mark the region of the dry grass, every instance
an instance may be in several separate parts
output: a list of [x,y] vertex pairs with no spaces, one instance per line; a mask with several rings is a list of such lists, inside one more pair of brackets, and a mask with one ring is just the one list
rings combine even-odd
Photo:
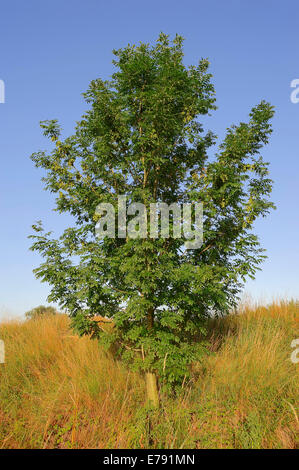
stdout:
[[128,372],[98,347],[97,343],[86,337],[80,338],[70,332],[68,318],[64,316],[55,316],[47,318],[19,323],[2,324],[1,337],[5,340],[7,361],[1,375],[0,405],[4,421],[0,429],[0,446],[5,447],[40,447],[44,448],[63,447],[128,447],[128,436],[126,430],[126,423],[131,420],[135,413],[136,406],[141,405],[143,397],[143,383],[141,378]]
[[24,322],[7,322],[0,325],[0,335],[6,346],[6,364],[0,366],[0,448],[133,448],[144,447],[167,448],[296,448],[298,432],[298,366],[290,361],[291,341],[298,337],[299,304],[294,302],[277,302],[268,307],[246,305],[240,308],[240,314],[210,322],[210,351],[199,364],[194,364],[192,381],[184,386],[181,394],[175,398],[163,397],[161,409],[151,416],[153,432],[150,437],[145,402],[144,378],[129,371],[101,349],[96,342],[86,338],[79,338],[70,331],[68,318],[62,315]]

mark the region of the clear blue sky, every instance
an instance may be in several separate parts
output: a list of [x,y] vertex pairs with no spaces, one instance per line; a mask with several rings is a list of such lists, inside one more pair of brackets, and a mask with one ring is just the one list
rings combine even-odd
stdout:
[[0,299],[0,315],[19,315],[38,304],[45,303],[49,288],[35,279],[31,270],[40,263],[39,256],[28,251],[30,243],[27,237],[31,230],[31,224],[38,219],[43,219],[47,228],[59,231],[64,225],[66,219],[52,211],[53,201],[52,196],[42,190],[41,172],[35,168],[29,157],[35,150],[47,148],[49,142],[40,134],[39,120],[58,118],[63,127],[65,135],[71,133],[75,122],[87,107],[81,95],[87,88],[91,80],[98,77],[107,78],[113,72],[111,49],[123,47],[128,43],[153,42],[161,31],[171,35],[178,33],[185,37],[185,64],[196,63],[200,57],[209,57],[216,89],[218,109],[209,120],[208,126],[221,137],[229,125],[246,119],[251,107],[264,98],[277,107],[271,143],[263,154],[271,163],[271,175],[275,182],[273,198],[279,209],[258,223],[256,229],[269,257],[255,281],[248,282],[245,289],[255,297],[299,296],[298,210],[299,162],[299,106],[290,102],[290,82],[299,76],[299,1],[253,0],[185,0],[152,0],[148,1],[132,0],[50,0],[3,0],[0,7],[0,77],[6,84],[6,104],[0,104],[1,208]]

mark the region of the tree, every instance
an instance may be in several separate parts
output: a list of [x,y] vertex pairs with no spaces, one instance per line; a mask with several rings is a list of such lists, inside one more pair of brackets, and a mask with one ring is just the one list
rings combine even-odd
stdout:
[[[204,342],[197,340],[204,337],[207,318],[211,315],[226,314],[235,304],[245,276],[253,277],[265,255],[251,227],[258,216],[265,216],[274,205],[268,200],[273,183],[268,177],[268,166],[259,153],[271,133],[270,121],[274,109],[264,100],[250,111],[249,122],[230,127],[214,158],[208,155],[209,148],[216,143],[216,137],[211,131],[205,132],[197,117],[216,109],[214,88],[211,82],[208,60],[202,58],[196,66],[186,67],[183,62],[183,38],[177,35],[172,42],[161,33],[155,45],[139,44],[114,51],[116,70],[109,81],[93,80],[84,96],[90,108],[78,123],[72,136],[62,139],[60,127],[55,119],[40,123],[45,135],[51,138],[55,146],[50,154],[41,151],[31,155],[35,165],[46,169],[45,188],[56,195],[56,211],[74,216],[74,226],[66,229],[59,239],[52,238],[51,232],[45,233],[41,223],[32,226],[36,232],[32,249],[38,251],[46,260],[34,273],[52,286],[49,300],[58,302],[90,332],[95,314],[113,318],[116,328],[109,334],[98,327],[100,342],[118,342],[121,356],[135,368],[146,372],[151,401],[157,401],[156,375],[164,383],[174,386],[188,377],[190,364],[201,356]],[[100,216],[96,210],[99,203],[111,203],[118,215],[117,195],[127,195],[127,203],[142,202],[147,209],[151,203],[203,203],[204,243],[200,249],[185,249],[185,237],[175,238],[111,238],[107,236],[100,240],[95,237],[95,225]]]
[[51,315],[55,315],[57,314],[57,310],[54,307],[50,306],[45,306],[41,305],[37,307],[36,307],[25,313],[25,317],[28,319],[36,319],[42,317]]

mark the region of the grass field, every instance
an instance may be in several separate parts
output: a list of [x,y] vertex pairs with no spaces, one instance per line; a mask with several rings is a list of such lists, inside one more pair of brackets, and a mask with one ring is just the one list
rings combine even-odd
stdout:
[[68,317],[60,315],[22,322],[8,322],[0,324],[0,338],[6,342],[6,364],[0,364],[0,448],[289,448],[298,448],[298,365],[291,362],[291,341],[299,337],[299,303],[280,301],[267,307],[244,305],[239,312],[222,319],[210,321],[210,350],[200,363],[194,364],[191,381],[183,386],[177,398],[161,397],[161,408],[151,414],[150,424],[145,403],[145,389],[143,377],[129,371],[110,355],[101,350],[97,343],[87,337],[79,338],[70,330]]

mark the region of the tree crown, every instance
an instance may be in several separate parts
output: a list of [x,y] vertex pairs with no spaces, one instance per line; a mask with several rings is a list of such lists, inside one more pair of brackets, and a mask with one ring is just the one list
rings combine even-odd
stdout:
[[[33,226],[36,232],[32,249],[40,252],[46,261],[35,271],[37,276],[52,286],[49,300],[59,302],[73,316],[92,320],[95,314],[113,318],[116,328],[108,335],[104,331],[99,335],[103,341],[118,341],[122,355],[137,368],[157,371],[170,382],[180,381],[187,373],[187,365],[199,355],[203,345],[196,340],[205,333],[205,321],[210,315],[227,313],[235,303],[245,277],[253,277],[264,257],[257,238],[252,232],[253,223],[260,216],[265,216],[274,205],[269,199],[272,183],[268,176],[268,165],[259,153],[272,131],[270,121],[273,115],[273,106],[263,101],[251,110],[248,122],[230,127],[214,158],[209,158],[208,151],[216,142],[216,136],[210,131],[205,132],[198,118],[216,109],[214,89],[207,59],[201,59],[196,66],[186,67],[183,62],[183,39],[177,35],[172,42],[162,33],[154,46],[142,44],[114,51],[116,70],[109,81],[93,80],[84,96],[90,108],[78,123],[73,135],[61,141],[61,129],[55,120],[40,123],[45,135],[52,139],[55,149],[49,154],[40,151],[32,155],[35,166],[46,169],[45,188],[56,194],[56,211],[73,214],[74,226],[66,229],[59,239],[52,238],[50,233],[44,233],[41,223]],[[174,203],[203,202],[204,245],[199,249],[185,250],[185,238],[96,238],[94,230],[100,216],[95,212],[99,203],[111,203],[118,217],[118,195],[126,195],[128,203],[141,202],[147,207],[153,202]]]

